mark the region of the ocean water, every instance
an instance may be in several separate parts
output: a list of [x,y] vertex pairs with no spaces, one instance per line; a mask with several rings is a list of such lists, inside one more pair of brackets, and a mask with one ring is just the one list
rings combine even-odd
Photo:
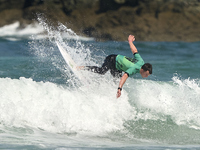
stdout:
[[[113,79],[109,72],[102,76],[97,74],[86,71],[80,71],[88,83],[79,80],[69,69],[61,55],[56,45],[55,40],[62,44],[78,65],[101,65],[105,57],[110,54],[120,54],[133,57],[127,41],[115,42],[117,41],[97,42],[91,38],[87,38],[78,36],[64,25],[58,23],[58,27],[54,28],[48,25],[43,19],[38,18],[39,25],[28,26],[26,29],[18,30],[18,23],[0,28],[0,137],[0,149],[18,150],[21,149],[44,149],[67,150],[74,149],[79,150],[106,149],[113,150],[150,149],[154,150],[163,149],[200,149],[200,69],[200,42],[143,42],[137,41],[137,35],[134,43],[143,59],[153,65],[153,74],[146,79],[141,78],[140,74],[135,75],[127,80],[123,88],[122,96],[117,99],[116,95],[119,79]],[[45,29],[45,34],[39,33]]]

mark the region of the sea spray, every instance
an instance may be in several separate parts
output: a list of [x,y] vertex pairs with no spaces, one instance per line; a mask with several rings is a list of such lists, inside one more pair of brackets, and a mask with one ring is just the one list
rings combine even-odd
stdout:
[[[62,58],[57,46],[56,42],[57,42],[61,45],[62,45],[69,55],[70,55],[77,65],[81,65],[94,64],[95,60],[92,56],[91,58],[91,52],[85,45],[81,43],[80,38],[77,34],[70,29],[69,29],[64,25],[62,23],[58,23],[58,26],[56,27],[49,25],[48,21],[42,16],[38,14],[38,19],[39,23],[46,31],[47,35],[47,39],[40,39],[39,41],[33,37],[33,39],[29,44],[31,52],[35,54],[37,57],[41,57],[41,61],[43,61],[43,59],[50,59],[53,66],[60,70],[62,73],[62,77],[66,79],[66,83],[70,86],[75,87],[80,85],[80,82],[72,72],[64,61],[64,59]],[[82,71],[79,72],[82,73]],[[90,75],[85,75],[88,76]]]

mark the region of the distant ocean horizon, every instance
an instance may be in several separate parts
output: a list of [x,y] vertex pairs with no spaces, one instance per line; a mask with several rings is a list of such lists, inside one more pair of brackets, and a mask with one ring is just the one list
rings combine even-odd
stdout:
[[[134,43],[145,62],[150,62],[153,66],[153,74],[147,78],[143,79],[139,74],[129,77],[124,86],[121,97],[117,99],[116,95],[118,84],[120,79],[114,79],[108,71],[104,76],[86,71],[80,71],[86,80],[90,81],[90,84],[85,84],[76,77],[69,68],[62,57],[55,42],[56,41],[63,45],[66,50],[71,56],[77,65],[95,65],[100,66],[107,55],[112,54],[121,54],[129,57],[133,57],[127,41],[114,41],[96,42],[94,38],[81,37],[61,23],[59,23],[56,29],[48,26],[42,18],[38,18],[38,24],[28,26],[20,31],[18,22],[0,28],[0,122],[0,149],[10,149],[14,150],[23,149],[45,149],[66,150],[75,149],[79,150],[104,149],[122,150],[141,149],[159,149],[163,150],[176,149],[200,149],[200,81],[200,54],[199,50],[200,46],[200,42],[147,42],[137,41],[137,35]],[[47,34],[40,34],[45,30]]]

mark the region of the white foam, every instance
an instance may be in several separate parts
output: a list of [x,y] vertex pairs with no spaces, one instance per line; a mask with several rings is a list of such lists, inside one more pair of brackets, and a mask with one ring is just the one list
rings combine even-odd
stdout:
[[104,134],[107,132],[123,129],[123,122],[131,116],[132,112],[126,93],[124,93],[123,99],[116,99],[116,88],[111,85],[107,83],[95,88],[91,86],[86,89],[86,86],[82,89],[76,89],[72,90],[57,86],[58,85],[48,82],[45,83],[41,82],[36,82],[31,79],[21,78],[20,79],[0,78],[0,92],[1,90],[0,99],[0,122],[6,125],[10,125],[18,127],[28,126],[34,128],[40,128],[47,131],[54,132],[65,133],[63,132],[71,133],[100,134]]
[[200,128],[200,119],[199,121],[200,116],[199,112],[200,108],[200,93],[199,80],[181,79],[177,77],[173,77],[171,82],[159,82],[144,80],[133,80],[130,82],[134,82],[134,87],[132,96],[131,101],[136,104],[139,109],[144,112],[140,114],[139,118],[148,119],[156,119],[154,120],[161,119],[168,119],[164,116],[169,116],[177,125],[183,124],[188,126],[192,128]]
[[15,23],[8,25],[6,25],[0,28],[0,37],[9,36],[13,36],[17,37],[28,36],[35,34],[39,34],[43,32],[44,31],[43,28],[36,23],[28,25],[24,28],[20,28],[20,24],[19,22],[15,22]]
[[[8,40],[14,41],[19,40],[22,38],[28,39],[32,38],[33,35],[34,37],[34,39],[41,39],[48,38],[48,35],[44,33],[45,30],[41,24],[36,22],[31,24],[27,25],[23,28],[20,27],[20,23],[18,21],[12,24],[6,25],[0,28],[0,37],[4,38]],[[78,36],[78,35],[76,36],[70,35],[64,32],[61,33],[62,38],[67,39],[77,39],[77,36],[78,38],[79,40],[88,41],[95,40],[92,38],[88,37]]]
[[[163,115],[169,116],[178,124],[183,124],[193,128],[200,128],[199,114],[200,106],[199,98],[200,98],[199,86],[194,83],[194,81],[186,80],[181,81],[181,83],[187,83],[183,85],[177,84],[181,79],[174,79],[175,83],[166,83],[144,80],[135,80],[134,93],[127,93],[128,90],[124,89],[122,95],[119,99],[116,99],[116,85],[108,81],[100,84],[98,83],[91,84],[90,87],[83,87],[71,89],[61,87],[53,83],[47,82],[36,82],[31,79],[22,78],[18,79],[0,78],[0,100],[0,122],[8,126],[10,125],[18,127],[28,126],[32,128],[40,128],[46,131],[57,133],[71,133],[95,135],[102,135],[108,132],[116,131],[124,129],[123,122],[130,119],[132,120],[137,115],[137,119],[166,119]],[[199,90],[196,91],[187,87],[188,82],[191,88],[191,82],[193,82],[195,88]],[[135,108],[130,105],[129,101],[136,104],[138,108],[138,112],[135,111]],[[129,80],[128,83],[133,82]]]

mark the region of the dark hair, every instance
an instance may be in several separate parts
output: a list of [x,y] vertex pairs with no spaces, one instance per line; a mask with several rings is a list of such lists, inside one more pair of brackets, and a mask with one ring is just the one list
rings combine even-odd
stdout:
[[145,71],[149,71],[150,74],[152,74],[152,65],[149,63],[145,63],[142,67],[143,70]]

